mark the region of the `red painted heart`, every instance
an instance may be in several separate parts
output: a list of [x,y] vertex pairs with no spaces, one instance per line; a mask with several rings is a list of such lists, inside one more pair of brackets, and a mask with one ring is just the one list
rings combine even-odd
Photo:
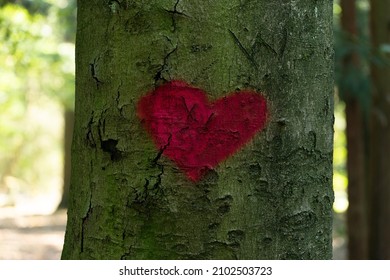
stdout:
[[265,98],[261,94],[250,91],[240,91],[212,102],[208,101],[205,92],[180,81],[172,81],[159,87],[139,100],[137,109],[138,115],[147,131],[151,134],[156,145],[167,157],[174,161],[181,170],[193,181],[199,180],[209,169],[213,169],[219,163],[234,153],[247,142],[259,131],[265,126],[267,115],[267,107]]

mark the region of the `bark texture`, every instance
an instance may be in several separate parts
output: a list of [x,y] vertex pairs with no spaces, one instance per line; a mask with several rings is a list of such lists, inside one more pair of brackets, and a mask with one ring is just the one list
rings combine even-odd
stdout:
[[371,227],[370,238],[370,259],[390,259],[390,225],[389,221],[390,215],[390,155],[390,85],[389,81],[390,77],[390,69],[388,62],[390,57],[388,52],[383,51],[385,46],[390,44],[390,14],[388,11],[390,4],[390,0],[371,0],[371,27],[372,41],[374,49],[378,50],[385,64],[380,65],[376,64],[372,65],[373,96],[371,112],[370,153],[370,198],[371,202],[370,207],[370,223]]
[[[332,2],[323,0],[279,1],[239,1],[223,0],[196,1],[192,0],[108,1],[79,1],[76,52],[76,114],[72,162],[71,195],[63,259],[330,259],[332,252],[332,214],[333,78]],[[157,86],[172,80],[182,80],[207,92],[211,101],[237,90],[249,89],[264,93],[268,101],[269,113],[268,125],[249,144],[215,168],[197,183],[192,182],[168,159],[158,150],[136,116],[137,101]]]

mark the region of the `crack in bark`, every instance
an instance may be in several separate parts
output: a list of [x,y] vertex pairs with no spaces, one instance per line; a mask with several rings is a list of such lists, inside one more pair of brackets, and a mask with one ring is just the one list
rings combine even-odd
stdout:
[[150,183],[150,182],[146,177],[145,179],[145,183],[143,187],[143,192],[141,197],[140,197],[137,195],[136,199],[140,201],[146,201],[149,195],[149,191],[148,187]]
[[104,132],[105,128],[101,126],[103,126],[101,119],[102,118],[99,118],[98,125],[98,130],[97,128],[98,132],[99,142],[101,143],[103,142],[103,138],[102,133],[104,136]]
[[[164,173],[164,164],[158,163],[163,153],[170,144],[172,136],[170,133],[166,146],[165,144],[159,151],[156,157],[151,161],[154,168],[155,166],[160,167],[160,173],[155,176],[150,176],[149,178],[145,178],[145,183],[142,188],[142,191],[136,192],[134,200],[135,204],[142,205],[142,208],[137,210],[139,211],[142,209],[147,212],[151,210],[150,204],[153,203],[153,198],[163,194],[163,190],[161,189],[162,181],[162,177]],[[151,183],[153,178],[157,178],[155,182],[151,187]]]
[[115,98],[116,105],[119,110],[121,110],[120,104],[118,103],[120,103],[120,99],[121,95],[120,90],[123,84],[123,82],[124,81],[120,80],[120,83],[117,89],[117,94]]
[[90,68],[91,75],[96,84],[97,89],[99,89],[100,85],[104,84],[103,83],[98,77],[97,72],[97,61],[100,59],[96,59],[95,57],[94,62],[89,64]]
[[181,0],[177,0],[173,8],[173,10],[169,10],[165,9],[165,11],[171,14],[172,22],[172,32],[176,32],[177,28],[177,24],[176,19],[177,16],[188,17],[189,17],[188,15],[178,10],[177,8],[180,1]]
[[165,146],[161,147],[157,155],[152,161],[152,162],[154,165],[158,165],[158,161],[161,157],[163,153],[168,147],[170,144],[172,138],[172,134],[170,134],[168,138],[167,144]]
[[90,147],[95,148],[96,148],[96,142],[94,138],[92,130],[93,118],[94,111],[92,111],[90,120],[89,121],[87,126],[86,139]]
[[161,172],[157,175],[156,183],[153,186],[153,190],[154,190],[158,191],[155,193],[159,194],[157,193],[162,193],[162,189],[160,188],[162,183],[162,176],[164,173],[164,165],[160,164],[156,164],[161,168]]
[[81,229],[80,252],[83,253],[84,251],[84,238],[85,240],[84,233],[85,227],[88,220],[92,211],[91,200],[92,194],[91,194],[89,206],[89,208],[86,215],[82,219],[82,225]]
[[[177,51],[178,47],[178,44],[173,44],[171,39],[167,36],[163,36],[167,39],[168,42],[172,44],[173,48],[173,49],[166,54],[163,59],[163,62],[160,68],[157,72],[154,77],[155,85],[157,88],[159,81],[167,82],[165,81],[167,81],[163,76],[163,72],[167,70],[168,62],[169,59],[172,54]],[[189,17],[188,15],[178,10],[178,6],[181,0],[177,0],[175,4],[174,5],[173,10],[171,10],[163,9],[167,12],[171,14],[172,22],[172,26],[173,28],[172,33],[176,33],[177,26],[176,17],[179,16],[185,17]]]
[[90,184],[90,188],[89,201],[88,208],[86,212],[83,216],[81,220],[81,231],[80,236],[81,234],[80,241],[80,253],[83,253],[84,251],[84,242],[85,236],[84,238],[85,232],[84,232],[86,224],[92,212],[92,192],[93,184],[91,177],[93,173],[93,164],[91,160],[90,162],[90,170],[89,175],[90,177],[89,181],[91,182]]
[[178,48],[177,43],[173,50],[166,54],[163,60],[163,63],[158,71],[154,77],[155,83],[156,88],[157,86],[159,81],[167,81],[162,75],[163,72],[165,71],[168,64],[168,60],[171,55],[175,52],[176,52]]
[[170,144],[172,138],[172,134],[170,134],[166,145],[161,148],[157,155],[153,160],[152,163],[160,168],[160,173],[158,174],[157,175],[156,181],[152,187],[151,190],[155,191],[155,193],[156,195],[164,193],[163,192],[162,188],[161,190],[162,181],[162,177],[164,173],[164,165],[158,162],[161,157],[163,153],[168,147]]
[[121,79],[119,85],[117,89],[117,94],[115,98],[116,106],[118,110],[121,117],[126,118],[125,114],[124,113],[124,108],[127,106],[125,105],[129,105],[128,103],[122,104],[121,103],[121,99],[122,95],[121,93],[121,89],[123,85],[123,81]]
[[123,260],[127,260],[127,257],[131,256],[131,252],[133,248],[133,246],[130,246],[127,251],[123,254],[122,255],[120,259]]

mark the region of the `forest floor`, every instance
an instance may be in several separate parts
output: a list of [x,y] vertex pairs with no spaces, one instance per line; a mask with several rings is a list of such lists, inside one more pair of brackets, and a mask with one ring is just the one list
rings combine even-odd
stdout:
[[[10,208],[0,208],[0,260],[59,260],[61,256],[67,217],[66,210],[58,211],[52,215],[40,216],[42,215],[31,216],[15,215],[14,211]],[[345,259],[346,255],[346,247],[344,239],[338,233],[337,228],[334,232],[336,235],[333,241],[334,245],[334,259]],[[339,216],[335,215],[335,225],[342,222]]]
[[50,215],[40,216],[42,215],[30,216],[16,215],[12,208],[0,208],[0,260],[59,260],[61,256],[67,217],[66,210],[62,210]]

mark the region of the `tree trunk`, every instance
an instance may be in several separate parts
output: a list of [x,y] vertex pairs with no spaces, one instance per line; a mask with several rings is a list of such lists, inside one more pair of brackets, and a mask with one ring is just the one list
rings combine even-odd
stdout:
[[61,201],[57,209],[64,209],[68,207],[69,195],[70,184],[71,160],[71,147],[73,135],[74,119],[74,111],[70,109],[66,109],[64,115],[64,121],[65,119],[64,128],[64,173],[63,178],[64,176],[63,192]]
[[[390,103],[389,99],[390,85],[390,69],[388,62],[390,57],[388,52],[381,52],[383,60],[387,62],[386,65],[382,65],[372,64],[371,70],[373,86],[373,97],[371,111],[370,152],[370,183],[371,203],[370,220],[371,224],[370,243],[370,259],[390,259],[390,225],[389,221],[390,217],[390,149]],[[390,15],[389,10],[390,4],[390,0],[371,0],[371,29],[373,48],[380,51],[385,46],[390,44]]]
[[[332,1],[215,1],[79,1],[76,47],[76,114],[72,161],[71,194],[63,259],[330,259],[332,252],[332,209],[333,81]],[[167,149],[175,134],[169,137],[165,146],[157,147],[137,114],[140,98],[158,94],[174,80],[207,93],[211,102],[236,92],[249,91],[267,99],[267,125],[237,152],[209,170],[198,181],[181,170],[179,163],[169,159]],[[192,148],[185,144],[177,149],[187,148],[190,154]],[[192,118],[192,107],[187,114]]]
[[[346,105],[346,134],[348,154],[347,159],[348,185],[348,195],[349,205],[347,215],[348,239],[348,251],[349,259],[368,259],[368,230],[367,207],[367,194],[365,136],[364,130],[365,118],[361,101],[356,93],[346,90],[340,94],[344,97]],[[341,0],[340,3],[342,10],[341,25],[347,40],[352,42],[358,39],[356,4],[354,0]],[[359,68],[359,58],[357,52],[352,52],[344,58],[343,65],[346,80],[350,72]]]

